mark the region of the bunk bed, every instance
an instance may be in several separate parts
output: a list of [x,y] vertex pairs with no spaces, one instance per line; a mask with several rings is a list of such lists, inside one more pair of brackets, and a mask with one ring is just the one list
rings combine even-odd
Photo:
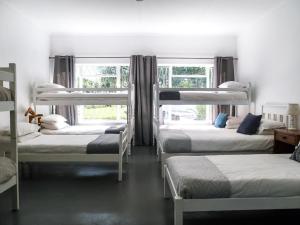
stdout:
[[[17,127],[16,122],[17,118],[16,107],[17,109],[16,92],[16,65],[10,62],[9,67],[4,67],[0,68],[0,112],[10,112],[10,134],[11,134],[6,143],[9,151],[1,152],[0,161],[0,194],[4,192],[9,189],[12,189],[13,209],[18,211],[19,207],[19,193],[18,170],[18,158],[17,141],[17,137],[16,133]],[[9,82],[8,88],[3,87],[5,86],[4,82]]]
[[[134,84],[131,82],[128,83],[128,88],[68,88],[34,87],[33,94],[33,102],[35,110],[38,105],[46,105],[50,106],[65,105],[127,105],[127,132],[128,138],[127,138],[129,147],[128,148],[128,153],[131,154],[131,141],[134,135]],[[110,124],[105,124],[97,126],[91,126],[89,130],[89,126],[82,126],[76,125],[60,130],[55,131],[43,130],[42,131],[43,134],[65,135],[88,134],[86,135],[95,134],[100,134],[104,133],[108,129],[121,124],[112,123]]]
[[[118,180],[122,182],[123,160],[124,154],[126,154],[126,161],[131,151],[131,140],[133,139],[134,131],[134,86],[130,81],[127,88],[63,88],[35,87],[33,93],[33,98],[34,108],[38,105],[92,105],[127,105],[127,123],[124,127],[118,134],[112,133],[106,134],[99,132],[102,129],[89,130],[86,128],[82,133],[77,128],[61,133],[56,133],[49,135],[43,134],[31,140],[25,141],[19,144],[19,161],[22,162],[118,162]],[[94,150],[89,150],[91,144],[94,145]]]

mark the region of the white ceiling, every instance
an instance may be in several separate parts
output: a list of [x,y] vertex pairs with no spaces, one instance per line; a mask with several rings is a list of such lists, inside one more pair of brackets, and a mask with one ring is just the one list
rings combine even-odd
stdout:
[[246,25],[256,20],[264,15],[284,1],[285,0],[145,0],[141,2],[134,0],[0,0],[4,2],[12,8],[25,15],[40,26],[52,33],[102,34],[174,34],[183,35],[226,34],[237,34]]

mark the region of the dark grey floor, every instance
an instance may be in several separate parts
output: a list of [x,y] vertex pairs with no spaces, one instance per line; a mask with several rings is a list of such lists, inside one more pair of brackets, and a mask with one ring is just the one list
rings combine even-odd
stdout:
[[[10,198],[9,191],[0,196],[0,225],[123,225],[173,225],[173,206],[172,201],[163,199],[162,194],[162,180],[160,176],[160,170],[153,149],[140,147],[134,149],[129,164],[125,165],[126,173],[123,182],[117,183],[116,165],[78,164],[32,164],[32,179],[21,179],[20,189],[21,193],[21,210],[17,212],[10,212]],[[185,215],[184,225],[197,224],[250,224],[278,224],[282,225],[289,224],[298,224],[299,211],[292,211],[235,212],[207,213]]]

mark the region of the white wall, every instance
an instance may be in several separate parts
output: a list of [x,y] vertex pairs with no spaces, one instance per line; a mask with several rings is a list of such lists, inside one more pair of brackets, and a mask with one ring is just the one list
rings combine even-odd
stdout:
[[[0,3],[0,66],[3,67],[8,66],[8,63],[16,63],[17,67],[17,80],[18,120],[25,120],[24,114],[25,110],[31,103],[31,97],[32,85],[36,82],[44,82],[49,80],[49,62],[48,57],[50,53],[50,46],[49,35],[43,31],[42,31],[24,17],[14,10]],[[8,113],[0,113],[0,126],[8,126]],[[46,108],[42,109],[46,111]]]
[[279,8],[275,9],[256,23],[246,29],[238,38],[238,68],[239,80],[246,82],[250,81],[255,87],[256,111],[260,113],[260,106],[267,102],[292,103],[296,103],[300,104],[300,19],[300,0],[287,0]]
[[236,36],[196,36],[192,37],[186,36],[141,36],[137,35],[127,36],[102,36],[98,35],[94,36],[66,35],[52,35],[51,40],[51,55],[57,55],[72,54],[78,56],[128,56],[134,54],[165,56],[179,56],[210,57],[218,55],[223,56],[236,56],[237,53],[236,48]]

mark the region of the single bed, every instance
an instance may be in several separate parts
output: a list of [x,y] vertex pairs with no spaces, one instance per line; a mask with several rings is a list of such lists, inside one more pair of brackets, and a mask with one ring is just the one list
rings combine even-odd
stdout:
[[19,162],[118,162],[118,180],[122,181],[122,171],[123,157],[126,151],[126,157],[128,157],[128,130],[127,128],[119,134],[84,135],[41,135],[31,139],[22,142],[18,144],[19,158]]
[[300,208],[300,166],[298,162],[289,159],[290,154],[283,154],[279,155],[271,154],[251,155],[221,155],[199,156],[177,156],[167,159],[165,167],[165,186],[168,182],[175,204],[174,212],[175,220],[175,225],[182,225],[182,212],[211,211],[242,210],[271,209]]
[[115,123],[113,124],[109,124],[89,125],[79,125],[69,126],[61,129],[55,130],[43,128],[39,131],[43,134],[48,135],[89,135],[102,134],[114,127],[118,128],[118,127],[126,125],[123,123],[124,124],[120,123],[119,124]]
[[157,139],[157,151],[161,161],[162,176],[166,159],[172,156],[181,155],[200,155],[233,154],[254,154],[271,153],[273,149],[274,139],[273,135],[248,135],[237,133],[235,129],[217,128],[212,125],[184,125],[162,125]]

